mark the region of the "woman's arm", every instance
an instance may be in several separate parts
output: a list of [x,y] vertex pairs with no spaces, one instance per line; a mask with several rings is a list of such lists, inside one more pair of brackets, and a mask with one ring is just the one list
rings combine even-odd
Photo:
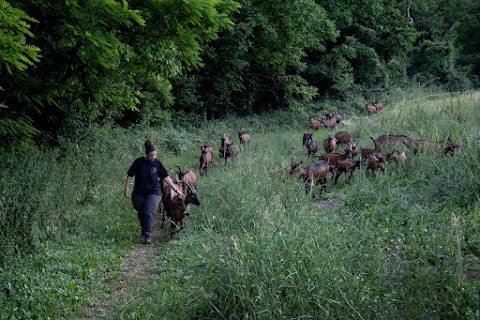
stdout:
[[124,193],[124,197],[127,198],[130,196],[129,187],[132,177],[127,175],[125,184]]
[[178,187],[173,181],[170,176],[167,176],[164,180],[168,185],[171,188],[177,192],[182,199],[185,199],[185,196],[181,188]]

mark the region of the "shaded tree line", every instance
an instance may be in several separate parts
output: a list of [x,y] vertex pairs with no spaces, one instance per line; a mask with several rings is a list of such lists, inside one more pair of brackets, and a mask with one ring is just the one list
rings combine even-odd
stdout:
[[0,136],[4,139],[29,143],[35,139],[52,143],[58,135],[65,135],[79,127],[99,123],[160,125],[174,120],[177,114],[187,115],[195,121],[223,117],[229,114],[250,114],[285,108],[298,110],[328,97],[341,101],[358,101],[372,98],[395,88],[413,85],[436,86],[449,91],[479,87],[480,43],[476,34],[480,27],[480,3],[474,0],[358,0],[318,1],[312,0],[207,0],[108,0],[102,1],[0,0]]

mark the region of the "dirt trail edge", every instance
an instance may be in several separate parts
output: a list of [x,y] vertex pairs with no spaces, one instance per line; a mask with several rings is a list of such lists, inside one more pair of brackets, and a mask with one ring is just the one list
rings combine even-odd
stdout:
[[[165,243],[168,236],[164,230],[160,229],[162,217],[158,212],[155,218],[151,245],[144,245],[139,237],[135,244],[133,249],[125,255],[122,262],[118,273],[115,280],[110,285],[112,292],[110,295],[96,298],[90,305],[86,306],[83,313],[83,317],[76,318],[76,320],[89,320],[104,319],[110,312],[113,308],[115,302],[126,294],[130,285],[136,282],[145,281],[153,276],[152,271],[151,264],[158,252],[160,245]],[[167,219],[165,228],[169,229],[169,224]]]

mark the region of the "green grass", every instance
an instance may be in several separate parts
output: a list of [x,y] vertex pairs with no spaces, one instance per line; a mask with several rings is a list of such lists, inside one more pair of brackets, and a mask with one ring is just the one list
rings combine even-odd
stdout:
[[[453,139],[465,145],[464,153],[453,158],[431,153],[412,156],[404,167],[389,162],[386,174],[373,179],[366,177],[363,170],[357,171],[354,183],[328,184],[329,192],[312,200],[303,190],[302,183],[281,175],[292,157],[308,160],[300,154],[301,135],[305,128],[264,134],[252,134],[254,143],[227,167],[219,167],[199,183],[198,190],[204,201],[188,220],[188,229],[168,245],[157,270],[158,278],[139,285],[134,291],[137,295],[121,301],[110,318],[129,319],[273,319],[309,318],[412,319],[479,318],[478,279],[466,280],[466,270],[478,270],[478,220],[477,216],[479,183],[475,177],[478,165],[478,151],[466,133],[476,125],[478,117],[478,99],[454,99],[410,106],[397,105],[372,118],[362,118],[346,127],[363,146],[369,135],[397,133],[439,141],[451,132]],[[316,209],[313,203],[329,203],[328,200],[338,200],[338,206]],[[452,119],[450,112],[469,115],[461,118],[461,125]],[[323,131],[314,134],[319,140],[327,134]],[[463,110],[452,109],[451,104]]]
[[[0,275],[4,287],[0,294],[1,318],[71,318],[84,313],[84,305],[107,299],[123,256],[132,246],[137,226],[131,203],[121,197],[125,173],[132,160],[143,153],[142,144],[149,137],[161,147],[160,158],[172,173],[176,164],[184,170],[197,168],[201,142],[210,139],[218,150],[218,137],[226,133],[238,141],[237,132],[243,127],[252,135],[252,142],[225,166],[219,163],[217,154],[207,176],[199,178],[197,189],[202,206],[193,206],[183,231],[165,244],[157,247],[158,255],[151,264],[153,277],[131,283],[120,300],[110,300],[111,308],[96,317],[103,319],[338,319],[476,319],[480,318],[479,267],[480,246],[479,165],[478,127],[480,112],[478,95],[463,95],[386,105],[382,112],[374,116],[352,115],[345,125],[333,130],[348,130],[361,147],[374,147],[369,137],[384,134],[404,134],[433,141],[443,140],[451,133],[453,141],[462,144],[462,153],[451,157],[429,152],[415,156],[407,149],[407,163],[403,166],[388,162],[386,172],[373,179],[361,168],[350,183],[343,176],[335,186],[329,178],[326,194],[320,194],[318,187],[306,195],[302,182],[285,174],[292,157],[311,162],[302,152],[300,139],[309,126],[300,118],[280,113],[270,118],[228,119],[224,122],[212,122],[196,130],[158,130],[137,128],[133,133],[111,128],[100,128],[64,143],[64,153],[37,152],[27,164],[34,177],[22,176],[18,156],[11,153],[1,165],[10,173],[1,177],[3,198],[0,212],[10,213],[12,208],[24,210],[23,220],[35,222],[36,227],[20,229],[30,241],[16,248],[6,240],[16,239],[15,234],[2,238],[2,246],[9,254],[4,258]],[[328,136],[324,128],[313,136],[320,141]],[[22,203],[25,198],[35,200],[28,206]]]

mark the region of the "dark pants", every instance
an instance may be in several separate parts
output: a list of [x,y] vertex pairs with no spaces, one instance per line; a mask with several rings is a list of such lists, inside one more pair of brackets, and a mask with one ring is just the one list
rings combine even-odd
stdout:
[[153,225],[154,217],[156,213],[159,203],[161,199],[161,196],[154,194],[132,194],[132,201],[134,209],[137,210],[138,219],[139,219],[142,232],[142,235],[151,235],[153,231]]

